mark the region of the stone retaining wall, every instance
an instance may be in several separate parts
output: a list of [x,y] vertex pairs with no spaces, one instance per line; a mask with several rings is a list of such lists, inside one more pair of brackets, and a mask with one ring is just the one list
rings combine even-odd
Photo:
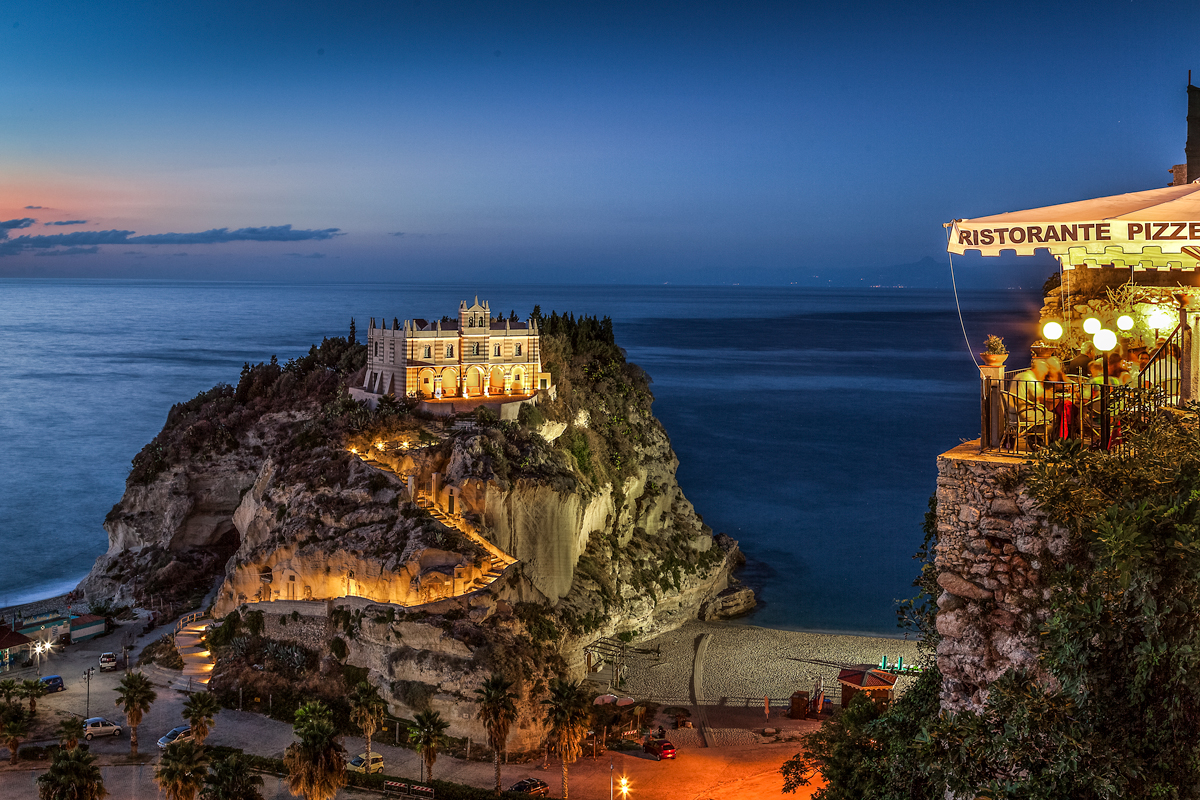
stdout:
[[938,540],[935,563],[942,592],[938,599],[937,628],[942,637],[937,649],[938,666],[942,676],[942,709],[980,711],[987,699],[987,686],[1011,668],[1025,668],[1039,674],[1037,629],[1046,616],[1045,604],[1051,594],[1040,576],[1043,562],[1063,556],[1067,542],[1066,530],[1051,524],[1032,499],[1020,477],[1021,459],[980,453],[978,441],[966,443],[938,457],[937,502]]

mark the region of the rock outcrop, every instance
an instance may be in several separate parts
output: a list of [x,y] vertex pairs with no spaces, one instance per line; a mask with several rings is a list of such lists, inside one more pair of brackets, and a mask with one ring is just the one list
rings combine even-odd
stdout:
[[[266,635],[295,642],[364,669],[397,715],[433,707],[451,722],[450,734],[482,738],[472,707],[474,689],[493,671],[517,679],[523,713],[512,747],[536,747],[543,733],[538,703],[553,675],[584,676],[584,646],[604,636],[649,637],[693,619],[733,616],[754,607],[753,592],[732,584],[731,573],[742,561],[736,542],[706,527],[675,481],[677,462],[665,431],[651,415],[644,373],[619,359],[611,342],[586,358],[548,340],[547,360],[558,373],[558,395],[523,413],[521,423],[480,418],[478,427],[440,432],[393,402],[371,411],[338,393],[356,367],[339,340],[327,340],[310,363],[248,367],[238,388],[220,387],[174,409],[162,434],[136,459],[125,496],[107,518],[111,548],[80,587],[87,595],[137,600],[147,591],[192,583],[203,593],[217,573],[223,575],[213,610],[218,617],[238,609],[264,612]],[[321,364],[339,359],[340,372]]]

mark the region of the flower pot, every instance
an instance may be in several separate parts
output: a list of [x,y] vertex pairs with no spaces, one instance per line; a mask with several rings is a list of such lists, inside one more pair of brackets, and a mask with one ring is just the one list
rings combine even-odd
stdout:
[[1032,357],[1037,359],[1046,358],[1053,356],[1057,348],[1050,346],[1031,346],[1031,353]]
[[981,353],[980,356],[986,366],[999,366],[1004,364],[1008,356],[1007,353],[1000,354],[986,353]]

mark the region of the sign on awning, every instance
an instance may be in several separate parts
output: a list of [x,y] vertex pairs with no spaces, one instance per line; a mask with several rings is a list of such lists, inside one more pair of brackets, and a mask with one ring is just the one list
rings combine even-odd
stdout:
[[950,222],[949,252],[959,254],[974,251],[986,256],[998,256],[1002,254],[1031,255],[1043,249],[1059,259],[1065,269],[1080,267],[1111,267],[1141,269],[1195,269],[1200,260],[1200,182],[969,219]]

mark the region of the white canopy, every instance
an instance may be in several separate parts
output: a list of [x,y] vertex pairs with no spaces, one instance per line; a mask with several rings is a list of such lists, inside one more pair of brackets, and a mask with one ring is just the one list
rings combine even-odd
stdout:
[[1112,266],[1139,269],[1195,269],[1200,258],[1200,182],[951,222],[948,250],[956,255],[975,250],[986,256],[999,256],[1004,251],[1027,256],[1042,248],[1058,257],[1064,268]]

